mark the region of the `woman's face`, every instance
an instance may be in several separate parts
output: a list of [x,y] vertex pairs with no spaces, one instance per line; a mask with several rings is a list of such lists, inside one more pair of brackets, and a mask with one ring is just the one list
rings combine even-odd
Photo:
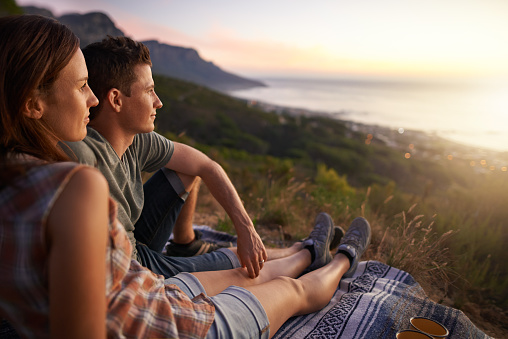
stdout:
[[61,71],[48,94],[41,99],[43,109],[42,118],[54,131],[59,140],[68,141],[78,141],[83,139],[86,135],[86,127],[89,121],[89,108],[97,105],[98,101],[87,83],[88,77],[88,73],[84,57],[80,49],[77,49],[71,60]]

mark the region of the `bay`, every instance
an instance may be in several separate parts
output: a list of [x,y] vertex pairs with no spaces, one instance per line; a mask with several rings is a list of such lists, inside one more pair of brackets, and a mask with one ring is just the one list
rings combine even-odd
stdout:
[[464,82],[380,79],[322,79],[268,77],[259,79],[268,86],[230,92],[231,96],[296,109],[303,109],[313,112],[326,113],[343,120],[391,128],[398,130],[415,130],[437,135],[446,139],[481,149],[500,151],[508,151],[508,85],[501,81]]

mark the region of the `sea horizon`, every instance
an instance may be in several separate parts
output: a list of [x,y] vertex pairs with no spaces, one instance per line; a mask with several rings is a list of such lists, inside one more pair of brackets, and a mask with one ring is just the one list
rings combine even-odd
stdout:
[[232,96],[243,99],[257,101],[279,106],[319,113],[325,113],[342,120],[371,125],[375,125],[396,130],[410,130],[423,132],[471,147],[500,152],[508,152],[508,86],[501,82],[470,82],[418,80],[383,78],[326,78],[264,77],[255,78],[268,86],[227,92]]

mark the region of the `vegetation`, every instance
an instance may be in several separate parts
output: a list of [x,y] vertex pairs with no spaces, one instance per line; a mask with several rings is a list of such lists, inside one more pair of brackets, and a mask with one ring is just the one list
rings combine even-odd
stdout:
[[[306,236],[317,211],[329,212],[337,224],[347,226],[354,217],[363,214],[371,223],[374,238],[366,257],[385,262],[411,273],[435,300],[462,309],[470,303],[508,308],[507,254],[503,246],[508,241],[508,210],[503,206],[508,188],[508,172],[501,162],[492,167],[495,161],[507,161],[507,154],[483,154],[418,133],[397,133],[370,126],[361,126],[354,131],[344,121],[319,116],[297,116],[284,111],[275,113],[189,83],[156,76],[157,91],[165,106],[158,113],[157,130],[172,139],[193,145],[221,163],[231,177],[264,240],[274,246]],[[230,220],[221,213],[217,227],[228,232],[232,230]]]
[[0,3],[0,16],[11,15],[19,14],[23,14],[23,10],[17,5],[15,0],[2,0]]

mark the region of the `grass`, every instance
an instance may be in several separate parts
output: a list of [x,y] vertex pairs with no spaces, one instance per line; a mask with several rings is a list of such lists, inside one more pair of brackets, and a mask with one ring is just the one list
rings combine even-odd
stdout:
[[[336,172],[323,166],[319,166],[314,180],[298,181],[293,177],[286,182],[273,180],[273,178],[261,183],[263,194],[262,198],[251,196],[246,201],[246,206],[256,222],[256,226],[276,230],[280,228],[284,235],[280,237],[278,243],[284,243],[281,238],[294,240],[304,238],[311,229],[315,215],[322,210],[329,213],[337,224],[343,225],[345,229],[356,216],[364,216],[370,221],[372,229],[372,243],[364,258],[381,261],[410,273],[422,286],[427,292],[438,287],[443,298],[448,294],[449,286],[459,279],[451,264],[453,260],[448,247],[446,245],[457,232],[452,230],[439,234],[434,228],[434,220],[426,221],[423,215],[414,215],[416,204],[389,219],[372,212],[369,204],[370,188],[364,192],[350,187],[344,177],[338,176]],[[394,197],[387,197],[385,204],[389,203]]]
[[[226,168],[239,192],[250,215],[267,246],[286,246],[306,236],[311,229],[316,213],[323,211],[329,213],[336,224],[346,228],[356,216],[365,216],[372,226],[372,242],[363,259],[380,261],[410,273],[434,301],[461,309],[467,309],[471,304],[486,308],[497,307],[501,310],[505,307],[507,286],[503,264],[504,248],[502,226],[493,226],[495,217],[488,211],[468,210],[463,207],[468,204],[455,195],[441,198],[441,209],[437,208],[439,200],[436,196],[423,202],[420,197],[401,193],[393,183],[382,186],[376,185],[363,189],[350,186],[346,177],[323,165],[317,165],[314,173],[303,171],[289,161],[273,158],[251,158],[243,154],[218,152],[215,156]],[[216,225],[219,230],[234,233],[233,224],[222,211]],[[479,223],[478,213],[491,216]],[[479,323],[483,319],[479,314],[472,322]]]
[[374,250],[375,252],[374,259],[381,261],[410,273],[428,294],[431,290],[435,296],[437,287],[442,297],[446,296],[450,286],[456,279],[457,274],[450,264],[452,260],[446,244],[454,235],[454,231],[450,230],[442,234],[438,235],[433,228],[434,220],[426,221],[423,215],[417,215],[408,219],[416,205],[415,203],[410,209],[395,216],[396,221],[393,226],[386,228],[381,239]]
[[[505,243],[504,209],[491,208],[493,203],[476,204],[471,198],[487,190],[494,202],[503,198],[506,186],[500,184],[495,191],[491,179],[481,180],[469,189],[469,195],[453,189],[443,193],[427,195],[424,200],[421,196],[401,192],[393,182],[383,185],[375,184],[367,188],[356,188],[349,185],[347,177],[321,163],[312,171],[300,168],[290,160],[263,156],[253,156],[244,152],[214,150],[213,157],[221,163],[229,174],[256,226],[273,231],[278,237],[278,242],[304,238],[312,226],[315,215],[321,211],[329,213],[337,224],[347,227],[356,216],[365,216],[373,227],[373,253],[367,253],[370,257],[402,269],[413,275],[423,287],[440,285],[439,289],[459,307],[469,300],[468,294],[478,294],[483,299],[503,307],[507,306],[506,252],[503,247]],[[220,227],[225,230],[232,230],[232,225],[228,225],[228,217],[220,220]]]

